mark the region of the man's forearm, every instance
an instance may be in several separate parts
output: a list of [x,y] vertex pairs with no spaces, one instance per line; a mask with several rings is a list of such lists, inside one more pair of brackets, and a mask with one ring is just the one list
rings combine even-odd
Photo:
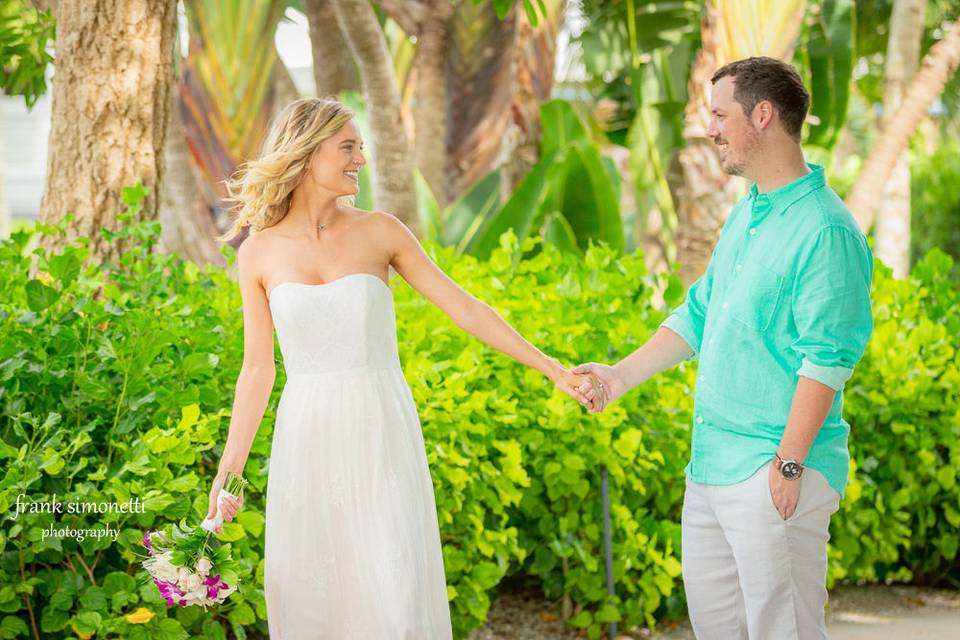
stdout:
[[666,327],[662,327],[642,346],[614,366],[614,368],[629,390],[651,377],[678,364],[693,355],[694,351],[686,341],[676,333]]
[[806,457],[812,444],[824,422],[832,405],[836,391],[830,387],[800,375],[794,395],[788,420],[777,452],[784,459],[795,459],[802,462]]

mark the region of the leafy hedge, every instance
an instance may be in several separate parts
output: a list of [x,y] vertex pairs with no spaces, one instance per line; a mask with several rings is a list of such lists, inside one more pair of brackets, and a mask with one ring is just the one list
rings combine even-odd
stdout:
[[[242,354],[242,322],[238,289],[222,269],[206,269],[151,251],[160,233],[157,223],[135,223],[118,233],[141,241],[116,264],[91,265],[82,240],[54,256],[27,252],[28,233],[0,244],[0,333],[0,457],[7,467],[0,488],[0,637],[51,636],[158,638],[263,637],[266,633],[262,575],[263,503],[274,411],[283,382],[282,370],[245,472],[252,484],[245,508],[223,533],[243,561],[244,580],[230,604],[209,615],[190,609],[168,610],[153,586],[138,581],[141,531],[163,521],[203,517],[211,474],[219,460]],[[643,384],[600,416],[590,416],[542,378],[468,336],[399,280],[394,284],[402,362],[419,409],[435,486],[454,625],[459,638],[483,622],[496,586],[507,573],[537,575],[550,598],[568,594],[576,606],[572,622],[596,638],[606,620],[640,625],[683,612],[679,557],[679,517],[688,447],[694,366],[684,365]],[[960,376],[955,362],[960,332],[960,295],[947,278],[950,259],[935,251],[916,267],[912,280],[896,281],[879,265],[875,284],[876,334],[846,391],[855,471],[840,513],[833,519],[829,578],[846,580],[955,579],[960,497],[955,471],[960,453]],[[434,258],[457,282],[491,304],[535,344],[565,362],[617,360],[647,340],[666,313],[652,301],[658,286],[671,307],[683,299],[678,280],[645,273],[642,258],[593,246],[582,259],[526,240],[527,258],[514,262],[518,242],[508,233],[486,262],[430,245]],[[13,514],[20,494],[30,501],[143,502],[143,514]],[[599,465],[609,468],[618,600],[605,602]],[[40,538],[52,523],[77,529],[110,526],[120,529],[118,540]],[[40,277],[27,276],[32,256],[39,260]],[[140,194],[130,191],[131,220]]]

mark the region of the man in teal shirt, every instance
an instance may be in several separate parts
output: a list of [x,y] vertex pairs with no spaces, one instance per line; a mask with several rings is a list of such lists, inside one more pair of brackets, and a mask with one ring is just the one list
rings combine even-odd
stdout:
[[699,640],[827,638],[824,620],[826,560],[829,521],[844,491],[849,468],[847,444],[849,426],[842,418],[842,391],[872,332],[870,292],[873,260],[867,241],[839,197],[825,183],[823,167],[804,162],[799,133],[809,105],[809,95],[793,67],[772,58],[749,58],[726,65],[714,74],[708,135],[717,144],[724,171],[753,181],[749,194],[735,205],[724,225],[706,272],[689,288],[685,302],[663,322],[659,331],[642,347],[613,367],[590,362],[574,371],[595,373],[604,384],[594,401],[598,410],[647,378],[686,359],[698,359],[692,442],[682,520],[683,575],[692,625]]

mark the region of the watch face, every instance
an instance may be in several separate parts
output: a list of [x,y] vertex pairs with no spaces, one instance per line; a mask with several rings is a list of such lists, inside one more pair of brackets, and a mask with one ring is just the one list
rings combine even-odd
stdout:
[[780,472],[785,479],[792,480],[799,478],[801,474],[802,468],[799,464],[793,461],[785,461],[781,466]]

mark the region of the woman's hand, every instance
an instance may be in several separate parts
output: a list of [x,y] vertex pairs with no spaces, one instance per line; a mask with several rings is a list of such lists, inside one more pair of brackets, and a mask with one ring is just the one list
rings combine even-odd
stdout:
[[591,412],[595,413],[603,411],[608,404],[616,400],[626,392],[626,385],[619,374],[616,368],[608,365],[596,363],[586,363],[573,368],[573,372],[580,374],[591,376],[594,381],[592,389],[582,384],[579,390],[592,405]]
[[595,412],[595,402],[584,392],[588,390],[593,391],[596,398],[598,392],[597,387],[598,381],[595,376],[587,374],[578,374],[564,367],[554,360],[556,366],[549,376],[552,382],[562,391],[576,400],[589,411]]
[[[241,508],[244,502],[243,495],[242,489],[238,497],[224,497],[219,500],[221,514],[224,522],[232,521],[236,514]],[[206,518],[211,519],[215,517],[217,513],[217,499],[226,479],[226,472],[218,472],[214,480],[209,496],[209,506]],[[223,529],[222,525],[215,529],[215,533],[221,533]]]

